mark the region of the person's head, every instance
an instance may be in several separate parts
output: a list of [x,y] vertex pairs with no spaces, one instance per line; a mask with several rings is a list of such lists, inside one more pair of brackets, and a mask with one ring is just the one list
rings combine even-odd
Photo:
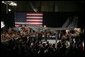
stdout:
[[48,40],[47,43],[48,44],[49,44]]
[[55,48],[55,44],[54,43],[52,47]]

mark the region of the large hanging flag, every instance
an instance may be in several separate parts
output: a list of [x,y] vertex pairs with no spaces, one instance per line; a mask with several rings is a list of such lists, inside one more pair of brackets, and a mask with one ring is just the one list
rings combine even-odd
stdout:
[[18,26],[23,24],[28,25],[33,25],[42,26],[43,22],[43,14],[41,13],[25,13],[17,12],[19,13],[15,13],[15,26]]

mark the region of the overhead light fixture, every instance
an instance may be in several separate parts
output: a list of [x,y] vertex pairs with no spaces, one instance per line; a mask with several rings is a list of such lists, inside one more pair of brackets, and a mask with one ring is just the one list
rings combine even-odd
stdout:
[[11,10],[12,9],[8,9],[9,13]]
[[36,12],[39,10],[36,9],[32,9]]
[[12,1],[2,1],[2,3],[7,4],[11,6],[17,6],[17,3],[16,3]]
[[5,3],[3,0],[2,3]]
[[5,25],[3,21],[1,21],[1,28],[5,27]]
[[66,33],[70,32],[68,31],[70,30],[66,30]]
[[17,6],[17,3],[16,3],[12,1],[8,4],[11,6]]
[[46,25],[44,25],[44,28],[46,28]]

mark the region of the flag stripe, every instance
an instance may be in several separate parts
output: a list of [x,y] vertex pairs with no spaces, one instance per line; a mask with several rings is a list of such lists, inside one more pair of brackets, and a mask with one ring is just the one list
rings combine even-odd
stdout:
[[42,21],[29,21],[31,22],[27,22],[30,23],[42,23]]
[[25,18],[41,18],[42,19],[44,17],[32,17],[34,16],[30,17],[28,16]]
[[41,15],[28,15],[26,16],[33,17],[44,17]]
[[35,16],[39,15],[37,16],[41,15],[42,16],[44,14],[40,14],[36,13],[38,14],[33,13],[29,13],[26,15],[37,15]]
[[35,24],[39,25],[43,23],[31,23],[33,22],[27,24]]
[[32,22],[34,23],[30,22],[32,23],[28,22],[15,22],[15,24],[43,24],[41,23],[36,23]]
[[30,22],[30,21],[42,21],[44,20],[39,20],[35,19],[35,20],[34,19],[28,20],[30,19],[25,20]]
[[41,18],[26,18],[26,20],[44,20]]

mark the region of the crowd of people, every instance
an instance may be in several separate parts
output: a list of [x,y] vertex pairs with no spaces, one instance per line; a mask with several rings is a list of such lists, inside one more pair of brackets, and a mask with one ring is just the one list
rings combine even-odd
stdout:
[[[17,30],[18,29],[12,28],[11,28],[5,31],[3,30],[1,33],[1,46],[2,56],[12,56],[10,55],[14,56],[18,55],[27,56],[37,56],[35,55],[41,56],[39,55],[48,56],[56,56],[54,55],[59,56],[80,56],[78,55],[84,56],[84,47],[83,43],[84,45],[83,33],[76,34],[74,31],[67,32],[69,33],[67,35],[65,31],[64,32],[60,31],[62,32],[59,32],[57,35],[61,34],[59,35],[61,36],[55,37],[56,42],[58,40],[60,41],[58,42],[57,42],[54,44],[48,42],[47,39],[47,38],[51,38],[49,37],[53,35],[57,36],[56,35],[56,33],[49,32],[43,31],[45,32],[37,32],[33,31],[30,29],[23,27],[21,27],[21,28]],[[41,41],[43,40],[41,39],[45,39],[45,43]]]

